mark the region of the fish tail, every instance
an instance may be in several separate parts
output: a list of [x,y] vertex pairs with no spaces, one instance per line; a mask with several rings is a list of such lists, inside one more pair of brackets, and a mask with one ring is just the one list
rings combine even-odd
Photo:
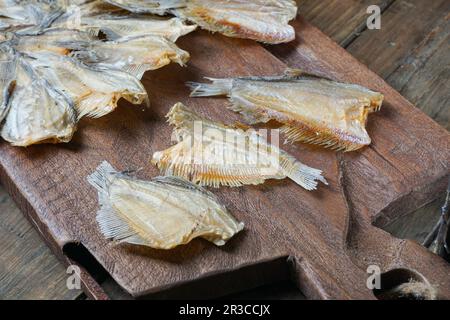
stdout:
[[318,185],[319,181],[328,186],[328,183],[322,174],[321,170],[310,167],[298,161],[292,157],[286,157],[282,163],[283,170],[285,171],[285,175],[296,183],[301,186],[307,190],[316,190]]
[[213,82],[212,83],[206,84],[207,83],[187,82],[186,84],[192,91],[190,95],[192,97],[203,97],[210,96],[229,95],[231,92],[233,81],[232,79],[225,79],[205,78]]

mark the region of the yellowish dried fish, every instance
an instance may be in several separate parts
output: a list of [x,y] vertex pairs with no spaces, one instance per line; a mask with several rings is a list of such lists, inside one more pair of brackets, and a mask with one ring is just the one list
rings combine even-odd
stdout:
[[178,38],[187,34],[195,30],[197,26],[193,25],[186,25],[180,18],[170,18],[170,19],[152,16],[138,16],[128,15],[104,15],[81,17],[79,30],[89,31],[94,34],[100,31],[106,34],[108,39],[113,40],[123,37],[134,37],[148,35],[156,35],[164,37],[170,41],[175,42]]
[[320,170],[309,167],[298,161],[292,156],[270,143],[262,136],[251,130],[244,131],[202,118],[191,111],[181,103],[176,103],[167,115],[169,123],[175,126],[174,135],[178,143],[166,150],[154,153],[152,161],[164,174],[182,177],[200,185],[218,187],[222,185],[234,187],[251,184],[255,185],[263,183],[266,179],[283,179],[288,177],[307,190],[315,190],[319,181],[327,183]]
[[195,238],[200,237],[212,242],[218,246],[222,246],[232,237],[244,228],[244,224],[237,221],[218,200],[212,193],[183,179],[172,177],[158,177],[149,181],[139,180],[125,173],[117,172],[108,162],[103,162],[92,175],[88,177],[88,181],[98,190],[99,201],[101,208],[97,214],[97,221],[104,236],[120,243],[126,243],[147,246],[157,249],[171,249],[179,245],[186,244]]
[[40,78],[33,70],[28,63],[20,59],[16,69],[15,87],[8,102],[8,111],[2,128],[0,133],[2,138],[14,145],[19,146],[27,146],[38,143],[51,143],[66,142],[70,140],[76,129],[76,114],[73,106],[70,100],[50,86],[45,80]]
[[158,69],[172,62],[179,63],[182,67],[186,64],[190,57],[188,52],[180,49],[172,42],[160,36],[141,36],[130,38],[121,38],[115,41],[99,41],[66,43],[65,46],[73,50],[71,55],[89,65],[94,64],[99,67],[124,70],[140,79],[146,71]]
[[174,10],[175,14],[196,24],[205,29],[215,32],[219,32],[227,36],[252,39],[257,41],[274,44],[292,41],[295,37],[295,30],[287,23],[296,17],[297,11],[296,1],[290,0],[255,0],[251,1],[245,0],[191,0],[187,2],[186,7]]
[[370,144],[371,140],[365,128],[369,114],[380,109],[384,97],[381,93],[375,92],[358,85],[338,82],[326,79],[313,75],[304,74],[298,70],[288,70],[286,75],[277,77],[253,77],[229,79],[210,79],[212,84],[187,83],[193,90],[191,96],[196,97],[227,95],[232,104],[231,109],[242,114],[249,123],[264,123],[270,120],[275,120],[283,124],[282,130],[290,142],[297,141],[321,145],[328,148],[347,151],[355,150]]
[[84,43],[97,40],[95,38],[87,33],[75,30],[63,29],[48,29],[38,34],[25,35],[12,39],[11,43],[16,51],[29,54],[30,53],[42,51],[43,52],[51,52],[63,55],[67,55],[72,51],[64,44],[69,43],[77,43],[79,42]]
[[54,88],[63,93],[73,103],[78,115],[78,119],[84,116],[95,117],[100,117],[114,110],[117,106],[118,101],[123,98],[134,104],[141,104],[147,100],[147,93],[141,82],[134,76],[129,73],[120,70],[105,68],[98,66],[88,66],[70,57],[58,55],[48,52],[42,52],[40,53],[34,53],[29,61],[30,64],[38,75]]
[[136,13],[149,13],[161,15],[165,14],[169,12],[173,9],[185,6],[190,0],[104,0],[107,2],[114,5],[129,11]]

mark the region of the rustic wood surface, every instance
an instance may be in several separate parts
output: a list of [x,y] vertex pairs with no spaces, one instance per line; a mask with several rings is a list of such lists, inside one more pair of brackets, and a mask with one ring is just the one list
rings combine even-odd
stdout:
[[[448,96],[448,63],[442,63],[448,60],[448,1],[428,1],[424,8],[424,1],[338,1],[311,1],[306,1],[300,6],[302,14],[347,49],[356,57],[385,78],[397,89],[440,123],[448,128],[449,123]],[[0,290],[0,296],[8,298],[37,298],[41,297],[72,298],[79,293],[64,291],[65,280],[66,276],[64,270],[54,258],[45,259],[47,266],[37,261],[51,255],[42,243],[36,240],[37,235],[17,212],[15,208],[8,202],[1,207],[3,215],[8,215],[9,221],[13,221],[13,226],[23,226],[26,237],[17,239],[6,232],[2,232],[2,237],[6,237],[1,246],[2,256],[15,257],[15,262],[23,258],[21,263],[16,262],[21,268],[32,272],[17,272],[18,268],[14,263],[6,263],[13,259],[1,259],[0,282],[2,288],[10,288],[6,284],[12,283],[15,289]],[[384,11],[382,17],[382,30],[364,30],[367,4],[380,4]],[[292,53],[288,54],[281,49],[281,56],[292,66],[299,62]],[[416,250],[412,244],[399,241],[393,251],[401,247],[407,256],[409,250]],[[350,249],[354,250],[352,243],[362,243],[358,234],[365,234],[358,231],[350,241]],[[380,225],[389,224],[390,218],[388,214],[377,217]],[[409,237],[418,233],[409,230],[409,234],[403,229],[402,236]],[[257,71],[268,72],[266,66],[259,66]],[[397,210],[390,207],[389,211],[397,216]],[[423,219],[423,215],[418,214],[416,220]],[[310,289],[309,297],[317,293]],[[355,227],[364,230],[368,225]],[[419,198],[418,203],[428,201]],[[397,184],[394,188],[405,189]],[[122,155],[130,150],[121,150]],[[262,281],[255,278],[255,284]],[[262,274],[271,270],[261,270]],[[122,125],[121,130],[128,134]],[[400,230],[392,227],[390,231]],[[16,244],[11,248],[8,243]],[[373,208],[375,213],[380,208]],[[372,217],[369,211],[366,216]],[[395,32],[396,28],[403,31]],[[383,232],[382,237],[388,237]],[[427,226],[434,224],[428,222]]]

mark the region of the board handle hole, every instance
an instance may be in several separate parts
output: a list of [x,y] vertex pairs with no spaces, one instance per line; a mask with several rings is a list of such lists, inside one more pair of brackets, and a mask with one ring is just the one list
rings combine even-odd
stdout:
[[381,289],[373,289],[373,292],[376,298],[380,300],[437,300],[437,291],[424,276],[417,272],[406,268],[400,268],[391,270],[382,274],[381,275]]

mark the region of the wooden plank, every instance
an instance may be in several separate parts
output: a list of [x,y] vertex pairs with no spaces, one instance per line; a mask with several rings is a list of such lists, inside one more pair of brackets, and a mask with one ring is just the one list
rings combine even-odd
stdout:
[[446,0],[431,0],[427,1],[415,0],[402,0],[395,1],[383,15],[382,20],[381,30],[368,30],[359,36],[347,49],[354,56],[383,78],[387,78],[404,63],[406,52],[412,52],[427,36],[434,27],[437,21],[442,21],[448,14],[450,10],[450,3]]
[[64,268],[59,262],[44,242],[40,238],[38,234],[28,222],[24,219],[23,215],[0,185],[0,295],[0,299],[74,299],[82,292],[79,290],[68,290],[66,284],[67,275]]
[[[256,43],[197,32],[182,39],[179,46],[191,52],[192,60],[186,70],[173,66],[147,74],[143,81],[150,93],[152,108],[145,111],[125,103],[111,115],[100,119],[83,121],[73,141],[67,145],[35,146],[25,149],[13,148],[4,143],[0,143],[0,161],[3,171],[1,176],[7,187],[16,189],[14,193],[56,251],[60,251],[69,244],[80,243],[99,261],[117,283],[135,297],[163,291],[177,285],[189,285],[191,281],[219,277],[221,286],[214,285],[214,294],[221,294],[244,286],[254,267],[267,276],[251,279],[252,286],[258,281],[268,281],[288,268],[294,281],[308,298],[373,298],[372,292],[366,287],[367,264],[378,264],[384,269],[404,267],[419,271],[434,285],[438,286],[442,297],[450,296],[449,266],[439,258],[412,243],[400,241],[371,226],[369,222],[376,218],[390,218],[401,213],[394,208],[399,205],[415,207],[432,196],[448,172],[449,150],[442,147],[449,143],[449,134],[409,104],[398,94],[316,29],[298,18],[297,25],[299,41],[279,49],[289,48],[298,66],[336,78],[358,82],[383,91],[387,99],[383,112],[371,118],[369,129],[374,140],[373,146],[345,157],[307,146],[295,145],[286,148],[304,162],[323,169],[331,185],[316,192],[307,192],[288,181],[244,188],[216,190],[217,195],[236,217],[246,223],[247,230],[235,238],[224,248],[217,248],[204,241],[198,240],[169,252],[126,246],[113,246],[100,236],[94,217],[98,206],[96,196],[85,178],[103,160],[107,160],[119,169],[142,167],[154,151],[168,147],[171,129],[165,122],[164,115],[173,103],[181,100],[199,112],[212,118],[229,122],[239,119],[237,115],[225,110],[223,99],[189,99],[185,80],[199,80],[204,76],[221,77],[281,73],[286,66]],[[146,166],[140,175],[150,178],[158,173],[154,167]],[[211,281],[205,281],[203,289],[211,293]],[[420,129],[411,125],[418,121],[423,124]],[[429,158],[430,150],[441,150]],[[342,185],[341,173],[344,169],[345,181]],[[430,166],[425,170],[423,164],[426,160]]]
[[382,11],[392,4],[396,0],[361,0],[357,1],[351,0],[339,0],[341,1],[325,0],[320,1],[314,0],[298,0],[299,12],[304,18],[322,31],[342,46],[345,47],[355,39],[366,28],[367,14],[367,8],[371,5],[378,5]]

